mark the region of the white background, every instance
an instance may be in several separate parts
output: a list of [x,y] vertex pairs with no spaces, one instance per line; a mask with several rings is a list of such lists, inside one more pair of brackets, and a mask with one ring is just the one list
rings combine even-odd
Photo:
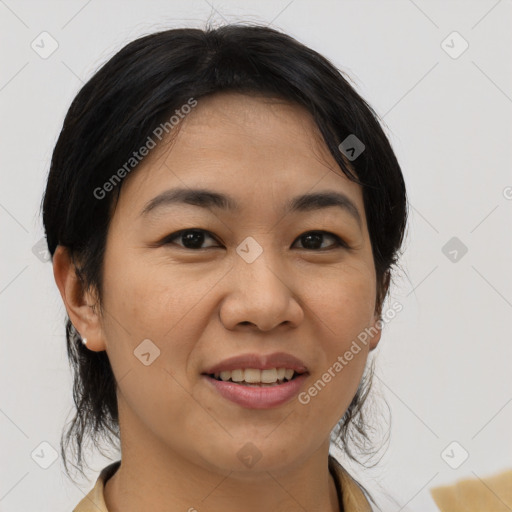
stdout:
[[[38,1],[6,0],[0,2],[0,49],[1,161],[0,214],[1,244],[0,305],[2,356],[0,360],[0,511],[13,512],[32,510],[71,510],[93,485],[97,472],[80,489],[65,476],[60,459],[44,470],[30,456],[43,440],[58,450],[63,423],[71,418],[71,374],[65,353],[64,308],[53,278],[51,264],[38,259],[31,249],[44,236],[39,211],[51,154],[71,100],[94,71],[128,41],[153,31],[183,26],[204,28],[207,20],[217,25],[244,20],[267,23],[286,32],[325,55],[355,81],[357,89],[382,118],[405,175],[411,207],[402,274],[397,276],[388,304],[398,300],[404,307],[401,313],[386,325],[376,356],[375,397],[384,396],[391,408],[392,424],[390,446],[379,464],[370,471],[346,463],[388,511],[437,511],[427,489],[464,478],[484,478],[512,466],[512,328],[512,222],[511,123],[512,114],[511,1],[319,1],[297,0],[240,2],[230,1]],[[42,59],[30,46],[42,31],[48,31],[60,46],[48,59]],[[440,455],[453,440],[458,442],[470,456],[458,469],[452,469]],[[470,44],[459,58],[451,58],[440,44],[455,30]],[[450,261],[441,248],[455,236],[469,249],[457,262]],[[98,471],[110,461],[98,455],[90,460]],[[452,38],[447,40],[456,52],[462,41]]]

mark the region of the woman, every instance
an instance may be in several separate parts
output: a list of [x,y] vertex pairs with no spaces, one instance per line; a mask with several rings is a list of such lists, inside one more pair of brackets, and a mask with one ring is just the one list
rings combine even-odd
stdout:
[[334,440],[350,455],[350,429],[367,436],[362,406],[372,383],[367,358],[380,341],[384,301],[403,240],[407,215],[406,191],[400,167],[373,111],[328,60],[286,35],[267,27],[231,25],[214,30],[176,29],[145,36],[124,47],[85,84],[70,107],[54,151],[43,206],[43,219],[56,282],[68,312],[66,329],[68,353],[75,370],[74,397],[78,411],[65,439],[76,441],[80,468],[82,436],[119,438],[122,458],[106,467],[75,511],[216,510],[371,510],[369,495],[328,452]]

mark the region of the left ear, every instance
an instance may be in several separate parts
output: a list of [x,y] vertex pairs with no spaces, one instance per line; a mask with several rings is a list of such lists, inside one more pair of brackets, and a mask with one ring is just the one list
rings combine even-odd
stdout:
[[373,334],[370,339],[369,348],[370,346],[370,351],[374,350],[377,346],[380,340],[382,332],[382,321],[380,315],[375,314],[373,323],[371,329],[370,327],[370,332]]
[[391,276],[389,270],[384,273],[383,279],[382,286],[377,288],[376,300],[376,304],[373,322],[371,329],[373,336],[371,336],[370,347],[370,351],[374,350],[377,346],[380,340],[382,332],[383,321],[382,320],[382,309],[385,298],[389,289],[390,281]]

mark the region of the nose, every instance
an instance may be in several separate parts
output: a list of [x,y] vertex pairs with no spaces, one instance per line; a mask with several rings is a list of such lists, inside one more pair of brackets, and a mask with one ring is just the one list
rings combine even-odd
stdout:
[[297,276],[295,272],[288,271],[274,259],[271,263],[264,252],[257,259],[250,263],[238,257],[229,275],[228,292],[220,307],[220,318],[225,328],[232,330],[247,328],[247,324],[252,324],[262,331],[269,331],[283,324],[292,327],[297,327],[302,321],[304,313],[297,297]]

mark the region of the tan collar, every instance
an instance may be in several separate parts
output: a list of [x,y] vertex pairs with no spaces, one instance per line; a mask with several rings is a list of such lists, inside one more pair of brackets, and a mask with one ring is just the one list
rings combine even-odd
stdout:
[[335,458],[329,455],[329,468],[334,477],[335,482],[338,494],[338,500],[342,502],[343,506],[343,512],[372,512],[372,509],[362,490],[358,484]]
[[[338,495],[338,499],[342,501],[344,512],[371,512],[371,508],[361,489],[357,483],[333,456],[329,455],[329,469],[334,478]],[[98,477],[94,487],[78,504],[73,510],[73,512],[108,512],[104,499],[104,486],[106,481],[116,472],[120,465],[120,460],[110,464],[103,469]]]
[[118,460],[103,468],[98,477],[94,486],[91,490],[78,504],[73,510],[73,512],[108,512],[104,499],[104,487],[105,483],[117,470],[121,464],[121,460]]

